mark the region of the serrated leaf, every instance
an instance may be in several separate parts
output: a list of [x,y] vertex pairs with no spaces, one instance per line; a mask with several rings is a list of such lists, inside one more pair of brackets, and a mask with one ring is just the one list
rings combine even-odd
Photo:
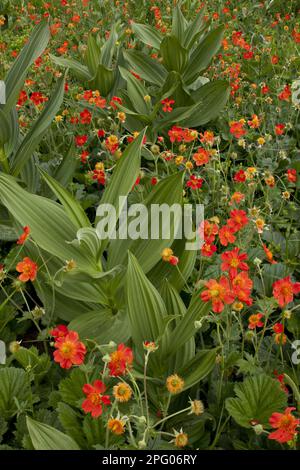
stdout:
[[237,396],[236,398],[227,398],[225,405],[227,410],[239,425],[246,428],[251,428],[252,426],[251,422],[254,421],[264,426],[268,425],[270,416],[274,412],[280,412],[287,406],[286,401],[287,401],[285,392],[281,388],[280,383],[266,375],[262,374],[253,377],[249,377],[242,383],[235,385],[234,389]]

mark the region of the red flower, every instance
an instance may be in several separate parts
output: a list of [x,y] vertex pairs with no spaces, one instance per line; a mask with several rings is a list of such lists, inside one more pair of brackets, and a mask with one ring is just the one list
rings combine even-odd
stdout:
[[284,332],[284,327],[282,323],[277,323],[273,326],[273,330],[275,334],[280,334]]
[[278,430],[272,432],[268,435],[268,439],[275,440],[280,443],[285,443],[294,440],[297,434],[298,433],[296,429],[300,425],[300,420],[295,418],[290,412],[296,409],[293,407],[289,407],[285,409],[284,413],[280,413],[276,412],[271,415],[269,422],[272,427],[273,428]]
[[249,329],[254,329],[257,327],[263,327],[264,325],[264,323],[260,320],[263,318],[263,314],[261,313],[256,313],[258,314],[254,314],[250,315],[249,319],[248,320],[249,323],[248,326]]
[[33,281],[36,279],[38,268],[37,264],[30,259],[29,257],[25,257],[22,261],[17,264],[16,269],[17,272],[21,273],[18,279],[22,281],[22,282]]
[[56,349],[53,354],[55,362],[59,363],[62,368],[68,369],[72,367],[72,365],[79,365],[83,363],[86,352],[86,349],[83,343],[79,341],[79,337],[77,332],[73,331],[69,331],[65,336],[61,336],[56,339],[54,346]]
[[92,115],[89,111],[88,109],[84,109],[80,114],[80,122],[83,124],[89,124],[91,123]]
[[79,136],[75,136],[75,142],[78,147],[82,146],[86,143],[88,138],[87,135],[77,135]]
[[86,397],[82,404],[82,408],[85,413],[91,413],[92,418],[97,418],[102,414],[103,410],[102,405],[109,405],[111,404],[109,395],[103,395],[106,389],[105,384],[99,380],[95,380],[93,385],[89,384],[85,384],[82,389]]
[[121,105],[122,105],[122,99],[116,96],[113,96],[110,102],[111,107],[116,110],[117,108],[116,102],[117,103]]
[[205,164],[209,162],[210,156],[210,152],[207,150],[203,148],[199,148],[195,154],[193,155],[193,159],[196,164],[196,166],[200,166]]
[[48,98],[42,95],[42,93],[38,92],[34,92],[30,94],[30,99],[36,106],[46,101],[48,101]]
[[229,280],[224,276],[222,276],[219,281],[215,280],[216,279],[211,279],[205,283],[205,287],[207,287],[207,290],[204,290],[201,294],[201,298],[204,302],[211,301],[212,303],[212,310],[216,313],[220,313],[223,311],[225,304],[231,304],[234,300],[234,296],[232,292],[230,287]]
[[228,225],[224,225],[226,226],[221,227],[219,231],[219,237],[221,245],[226,246],[229,244],[227,243],[234,243],[236,239],[236,238],[234,234],[234,230],[230,227]]
[[175,101],[171,99],[165,98],[167,99],[162,100],[161,103],[163,106],[162,108],[164,112],[171,112],[173,110],[172,105],[173,103],[174,105]]
[[285,130],[285,125],[283,124],[276,124],[275,127],[275,134],[279,136],[284,134]]
[[287,84],[284,88],[282,92],[278,95],[279,100],[284,101],[289,101],[289,99],[292,94],[290,86]]
[[296,183],[297,181],[297,173],[296,169],[288,169],[287,172],[287,177],[289,182]]
[[62,325],[58,325],[48,333],[56,339],[58,338],[62,338],[66,336],[69,332],[67,326],[60,324]]
[[240,138],[246,134],[246,130],[243,127],[245,123],[244,120],[239,120],[241,121],[234,121],[230,122],[230,133],[235,137],[239,139]]
[[252,300],[250,297],[253,284],[252,280],[249,278],[247,273],[246,272],[242,272],[238,274],[232,279],[232,285],[233,291],[238,300],[247,304],[247,305],[251,305],[252,304]]
[[230,212],[230,219],[227,220],[227,225],[235,232],[236,232],[243,228],[248,222],[249,221],[246,215],[246,212],[242,210],[235,209]]
[[284,307],[287,304],[293,301],[294,295],[297,295],[300,291],[300,282],[292,283],[290,276],[284,278],[277,281],[273,283],[273,296],[277,301],[280,307]]
[[188,188],[189,187],[193,190],[199,189],[202,187],[203,183],[204,180],[202,178],[198,177],[195,176],[197,175],[190,175],[190,177],[186,184]]
[[246,181],[246,175],[245,171],[241,169],[242,170],[240,170],[235,174],[233,179],[234,179],[235,182],[242,183]]
[[235,277],[238,273],[238,269],[245,271],[249,270],[249,269],[248,265],[244,262],[248,258],[246,253],[239,254],[239,248],[236,247],[232,249],[234,250],[224,252],[221,256],[221,258],[223,262],[221,265],[221,269],[224,271],[228,271],[231,277]]
[[208,244],[212,244],[214,241],[217,234],[218,234],[219,228],[217,224],[209,221],[210,220],[204,220],[204,222],[202,222],[200,226],[200,230],[201,238]]
[[18,246],[19,245],[23,245],[29,236],[30,232],[30,230],[29,226],[25,226],[24,228],[23,226],[23,233],[22,233],[17,241]]
[[183,129],[177,126],[173,126],[168,132],[168,133],[170,140],[172,143],[177,142],[181,142],[183,139]]
[[118,345],[118,349],[110,354],[110,360],[108,364],[111,376],[115,376],[124,375],[128,367],[132,364],[133,360],[133,354],[132,350],[128,347],[127,347],[122,343]]
[[207,243],[204,243],[201,248],[201,252],[202,256],[210,257],[211,256],[217,251],[217,247],[215,245]]

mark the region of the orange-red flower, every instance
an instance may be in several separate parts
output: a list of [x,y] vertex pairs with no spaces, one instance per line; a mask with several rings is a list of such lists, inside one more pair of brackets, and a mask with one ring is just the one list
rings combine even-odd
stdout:
[[162,100],[161,103],[163,106],[162,108],[164,112],[171,112],[173,110],[172,106],[175,102],[174,100],[166,98],[167,99]]
[[186,184],[188,188],[189,187],[193,190],[200,189],[202,186],[204,181],[202,178],[198,177],[195,175],[190,175],[190,177]]
[[250,305],[252,304],[252,300],[250,296],[253,285],[253,281],[249,278],[247,273],[245,272],[241,272],[235,276],[232,280],[232,286],[233,292],[237,299],[242,302],[247,303],[245,304]]
[[243,228],[248,222],[249,221],[246,215],[246,212],[242,210],[235,209],[230,212],[230,219],[227,220],[227,225],[231,228],[232,228],[234,232],[236,232]]
[[82,408],[85,413],[91,413],[92,418],[97,418],[102,414],[103,410],[103,405],[110,405],[110,396],[102,394],[105,392],[106,388],[105,384],[99,380],[95,380],[93,385],[89,384],[85,384],[82,389],[86,397],[82,404]]
[[23,233],[22,233],[17,241],[18,246],[19,245],[23,245],[29,236],[30,232],[30,230],[29,226],[25,226],[24,228],[23,226]]
[[204,290],[201,294],[201,299],[206,302],[211,300],[212,304],[212,309],[215,313],[219,313],[223,311],[225,304],[231,304],[234,300],[234,296],[231,290],[229,280],[225,276],[221,276],[220,280],[211,279],[205,283],[205,287],[207,287],[207,290]]
[[230,132],[234,137],[239,139],[247,133],[245,129],[244,128],[245,121],[242,119],[239,121],[234,121],[230,122]]
[[294,183],[298,182],[297,181],[297,173],[296,169],[288,169],[286,174],[289,182]]
[[22,282],[33,281],[36,279],[38,268],[37,264],[28,257],[25,257],[22,261],[17,264],[16,269],[17,272],[21,273],[18,278],[18,279],[22,281]]
[[272,264],[276,264],[276,262],[273,258],[273,254],[269,248],[264,244],[263,243],[263,248],[266,255],[267,260]]
[[217,247],[215,245],[207,243],[204,243],[201,248],[201,252],[202,256],[210,257],[211,256],[217,251]]
[[79,341],[79,337],[77,332],[73,331],[69,331],[65,336],[61,336],[56,339],[54,346],[56,349],[53,354],[55,362],[59,363],[62,368],[68,369],[72,367],[72,365],[79,365],[83,363],[86,352],[86,349],[83,343]]
[[223,262],[221,265],[221,269],[224,271],[228,271],[231,277],[233,277],[237,276],[238,270],[239,269],[244,271],[248,271],[249,269],[248,265],[244,262],[248,258],[246,253],[239,253],[239,248],[235,247],[233,250],[222,253],[221,258]]
[[61,338],[66,336],[69,332],[69,331],[66,325],[60,324],[61,325],[57,325],[54,329],[50,330],[49,334],[55,338],[56,339],[61,337]]
[[296,418],[292,415],[291,411],[296,409],[293,407],[289,407],[285,409],[284,413],[280,413],[276,412],[271,415],[269,422],[273,429],[277,430],[272,432],[268,435],[268,439],[275,440],[280,443],[285,443],[294,440],[298,432],[296,428],[300,425],[300,420]]
[[200,228],[200,234],[202,239],[208,244],[212,244],[214,241],[217,234],[218,234],[219,228],[217,224],[208,220],[203,220],[205,221],[201,223]]
[[127,347],[122,343],[118,345],[118,349],[110,354],[110,360],[108,364],[111,376],[116,376],[125,375],[126,371],[131,365],[133,361],[133,353],[131,348]]
[[199,148],[195,154],[193,155],[193,159],[197,167],[205,164],[209,162],[210,156],[210,152],[207,150],[203,148]]
[[258,327],[263,327],[264,325],[264,323],[260,320],[262,319],[264,315],[262,313],[258,313],[256,314],[252,314],[248,319],[249,325],[248,323],[248,328],[250,329],[254,329]]
[[283,307],[287,304],[293,301],[294,295],[297,295],[300,291],[300,282],[292,283],[290,276],[288,276],[273,283],[273,296],[277,301],[280,307]]
[[224,226],[219,229],[219,237],[221,245],[226,246],[230,243],[234,243],[236,239],[233,228],[227,225]]

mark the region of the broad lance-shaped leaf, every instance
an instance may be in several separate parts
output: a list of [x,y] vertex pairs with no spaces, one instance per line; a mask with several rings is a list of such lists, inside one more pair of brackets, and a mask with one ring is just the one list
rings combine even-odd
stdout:
[[13,176],[17,176],[41,141],[48,128],[51,124],[62,103],[64,94],[65,79],[65,75],[59,79],[56,88],[39,117],[26,135],[14,156],[11,163],[11,171]]
[[183,79],[186,84],[189,84],[193,82],[201,72],[207,68],[210,62],[219,49],[221,45],[225,27],[221,26],[208,33],[207,35],[196,48],[193,52],[191,56],[183,76]]
[[147,115],[150,111],[149,105],[144,98],[148,94],[147,90],[141,82],[129,72],[124,68],[120,66],[119,68],[121,75],[127,83],[127,87],[128,95],[132,103],[134,108],[138,113]]
[[27,426],[32,443],[35,450],[80,450],[78,444],[69,436],[65,434],[51,426],[38,422],[27,416],[26,421]]
[[97,44],[96,40],[91,32],[88,37],[86,53],[85,54],[85,60],[88,66],[88,68],[91,73],[91,74],[95,74],[97,70],[97,66],[99,65],[100,61],[100,49]]
[[50,37],[50,32],[48,24],[46,21],[41,21],[34,29],[28,41],[14,62],[5,80],[6,86],[6,103],[3,109],[7,112],[14,106],[17,100],[28,70],[31,65],[43,52],[46,47]]
[[208,26],[209,23],[203,20],[204,13],[204,9],[203,9],[196,15],[195,19],[190,22],[186,28],[184,32],[183,46],[189,49],[197,39],[203,32]]
[[[11,132],[10,124],[8,119],[7,118],[6,114],[0,107],[0,147],[3,147],[5,143],[6,143],[10,140]],[[1,152],[0,154],[0,165],[1,163]]]
[[[143,357],[143,341],[159,341],[159,349],[153,360],[157,364],[158,359],[163,355],[166,350],[168,341],[168,337],[164,320],[167,316],[166,307],[160,295],[144,274],[136,258],[129,252],[128,255],[128,268],[126,278],[126,290],[128,314],[131,327],[132,338],[139,354]],[[159,368],[163,369],[163,364],[159,364]]]
[[123,52],[124,57],[129,64],[132,70],[142,77],[141,78],[160,87],[165,80],[167,76],[167,71],[157,60],[153,59],[144,53],[140,51],[136,50],[128,50]]
[[94,90],[99,90],[102,96],[107,96],[110,92],[114,84],[115,78],[115,71],[106,67],[99,63],[96,69],[95,74],[88,82],[88,87]]
[[180,369],[178,371],[179,376],[183,377],[184,381],[184,390],[186,390],[193,386],[197,384],[207,376],[213,369],[216,363],[216,355],[219,350],[219,348],[208,350],[201,350],[188,362]]
[[[186,313],[186,308],[180,296],[174,287],[166,280],[162,284],[160,291],[162,297],[167,309],[168,314],[174,316],[174,321],[171,322],[170,327],[175,327],[179,324]],[[183,346],[178,348],[175,355],[168,356],[168,373],[172,374],[174,370],[178,370],[194,357],[195,353],[195,341],[192,336]]]
[[152,27],[148,25],[140,24],[136,23],[132,23],[132,27],[133,31],[135,34],[144,44],[149,45],[159,50],[162,39],[162,37],[160,33]]
[[[181,209],[182,201],[182,181],[183,175],[181,172],[172,175],[159,182],[152,190],[146,199],[145,199],[142,212],[138,213],[136,219],[134,214],[127,218],[129,232],[132,224],[140,227],[141,233],[139,238],[133,239],[127,236],[122,239],[118,238],[121,232],[117,233],[117,238],[111,241],[109,250],[108,263],[108,268],[121,264],[125,265],[127,260],[126,255],[128,249],[134,254],[146,274],[161,258],[161,253],[164,248],[171,246],[181,224],[181,217],[177,213],[177,209]],[[161,216],[159,209],[164,210],[165,208],[165,216]],[[127,232],[123,224],[121,226],[121,231]],[[156,227],[157,233],[152,232]],[[166,212],[171,214],[168,218]]]
[[55,56],[51,54],[49,54],[50,59],[56,64],[60,66],[65,68],[69,68],[78,79],[82,81],[87,81],[91,80],[93,74],[89,71],[88,67],[73,59],[71,59],[60,57]]
[[[138,136],[125,150],[117,164],[110,181],[104,192],[100,202],[100,207],[108,204],[115,207],[117,216],[121,211],[126,201],[120,202],[120,196],[127,197],[133,186],[139,174],[141,162],[141,149],[146,130],[142,130]],[[101,239],[105,238],[107,243],[108,241],[104,230],[107,225],[110,226],[114,218],[113,214],[111,214],[109,219],[105,226],[97,225],[102,221],[98,211],[95,224],[99,238]]]
[[40,168],[39,170],[48,185],[62,204],[67,214],[74,225],[78,229],[91,226],[90,222],[79,202],[73,198],[73,196],[57,181],[44,171]]
[[234,388],[237,398],[227,398],[225,405],[227,410],[239,425],[250,429],[252,426],[251,422],[255,421],[264,426],[269,424],[269,419],[272,413],[282,411],[287,405],[287,395],[282,389],[278,380],[273,379],[265,374],[261,374],[253,377],[249,377],[242,383],[236,384]]
[[170,335],[170,344],[169,354],[175,354],[179,347],[186,343],[190,338],[194,336],[196,332],[195,323],[205,316],[208,315],[211,309],[211,302],[203,302],[200,297],[200,292],[196,292],[192,298],[188,309],[186,313],[181,320],[176,326]]
[[183,47],[181,45],[177,38],[173,36],[166,36],[161,43],[160,48],[160,52],[162,56],[163,60],[163,64],[168,71],[173,71],[182,72],[186,65],[188,58],[188,51]]
[[88,254],[68,243],[76,238],[77,229],[70,220],[67,215],[62,206],[46,198],[29,193],[16,183],[14,179],[8,175],[0,174],[0,200],[6,207],[16,220],[23,226],[28,225],[31,231],[31,235],[33,239],[41,248],[64,261],[74,259],[79,269],[86,269],[88,273],[94,270],[98,270],[95,260]]

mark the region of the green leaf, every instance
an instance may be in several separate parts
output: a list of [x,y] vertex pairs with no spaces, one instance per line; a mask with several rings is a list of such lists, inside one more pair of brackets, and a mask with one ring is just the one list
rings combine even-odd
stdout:
[[140,51],[136,50],[128,50],[123,53],[124,57],[134,72],[141,76],[141,78],[160,87],[162,83],[167,77],[167,72],[165,69],[157,60],[153,59],[144,53]]
[[[118,162],[114,171],[110,182],[106,188],[101,199],[101,205],[109,204],[114,206],[118,215],[121,212],[124,205],[119,205],[120,202],[119,197],[121,196],[126,197],[131,190],[138,176],[140,170],[141,156],[141,149],[145,133],[144,129],[138,136],[126,149]],[[99,238],[103,238],[102,228],[98,226],[97,231]],[[95,225],[99,224],[100,216],[96,217]]]
[[54,63],[62,67],[70,69],[74,73],[75,77],[79,79],[81,81],[87,81],[91,80],[92,76],[92,75],[87,67],[79,62],[73,59],[70,59],[61,57],[57,57],[51,54],[49,54],[49,56]]
[[86,381],[86,377],[84,372],[78,368],[72,370],[68,378],[61,380],[59,387],[59,391],[61,395],[63,401],[72,406],[76,407],[81,408],[79,404],[84,397],[82,389]]
[[69,218],[77,229],[91,226],[90,222],[79,202],[73,198],[73,196],[57,181],[44,171],[40,168],[39,170],[48,185],[59,200],[63,206]]
[[[170,219],[161,217],[158,212],[151,211],[151,207],[157,207],[161,206],[170,209],[173,204],[182,205],[182,173],[176,173],[161,181],[155,186],[144,201],[145,209],[138,218],[140,227],[144,228],[148,235],[148,238],[129,239],[118,239],[118,233],[116,240],[112,240],[110,244],[108,260],[108,267],[110,268],[119,264],[126,265],[126,254],[129,249],[134,254],[145,273],[154,267],[157,262],[161,260],[161,253],[163,249],[172,245],[179,226],[181,222],[180,217],[174,217],[170,213]],[[151,230],[154,226],[160,229],[155,237],[151,236]],[[162,238],[162,229],[170,230],[168,238],[165,232],[165,238]],[[128,220],[128,228],[133,219]]]
[[48,425],[38,422],[27,416],[26,421],[27,426],[32,443],[35,450],[80,450],[78,444],[69,436]]
[[85,60],[87,64],[89,70],[92,75],[96,75],[97,68],[100,62],[100,49],[97,44],[96,40],[91,32],[88,37],[86,53],[85,54]]
[[118,37],[114,26],[113,28],[110,32],[109,38],[102,47],[101,52],[101,62],[105,67],[110,68],[112,65],[113,56],[116,46],[116,42]]
[[18,239],[18,236],[16,231],[15,228],[8,225],[0,224],[0,240],[9,241],[14,241]]
[[46,21],[41,21],[34,29],[28,41],[14,62],[5,80],[6,86],[6,103],[4,107],[4,111],[8,111],[13,107],[17,100],[28,70],[31,65],[43,52],[46,47],[50,37],[50,32],[48,24]]
[[26,370],[28,368],[32,370],[34,374],[35,380],[38,382],[46,375],[51,365],[49,357],[47,354],[43,354],[39,355],[37,349],[33,347],[29,349],[23,348],[25,347],[20,347],[17,352],[15,352],[13,356],[18,363]]
[[[10,140],[11,136],[11,130],[9,121],[6,115],[2,109],[0,107],[0,147],[3,147],[5,143],[6,143]],[[1,162],[1,156],[0,158],[0,164]]]
[[230,87],[228,83],[224,81],[218,80],[204,85],[191,97],[198,103],[193,107],[192,113],[187,117],[180,121],[182,126],[187,127],[196,127],[203,125],[216,118],[223,109],[229,97],[230,91]]
[[73,142],[72,142],[65,156],[62,160],[60,164],[57,168],[53,176],[61,185],[65,187],[69,184],[72,179],[76,169],[78,165],[78,160],[75,156],[75,147]]
[[135,109],[138,113],[147,115],[150,110],[149,104],[145,101],[144,96],[148,95],[148,91],[140,81],[124,68],[120,66],[119,68],[121,75],[127,83],[127,87],[128,95]]
[[[164,319],[167,315],[166,308],[160,295],[144,274],[136,258],[129,252],[128,268],[126,278],[126,294],[127,298],[128,314],[131,327],[132,336],[135,346],[142,356],[143,350],[143,341],[157,341],[163,334],[165,330],[165,324]],[[167,335],[165,332],[164,338],[160,345],[159,352],[161,355],[165,352],[167,344]],[[155,359],[159,356],[155,353]]]
[[28,160],[32,155],[33,152],[38,146],[57,113],[62,103],[64,94],[65,76],[62,76],[58,82],[56,88],[39,117],[26,135],[16,152],[11,163],[11,172],[13,176],[17,176]]
[[149,45],[155,48],[155,49],[159,49],[162,39],[162,37],[160,33],[152,27],[148,25],[133,23],[132,26],[133,31],[135,34],[144,44]]
[[262,374],[253,377],[249,377],[242,383],[235,385],[234,389],[237,396],[236,398],[227,398],[225,405],[228,412],[240,426],[247,428],[252,428],[251,421],[255,421],[264,426],[269,425],[269,419],[273,412],[281,412],[287,405],[287,397],[285,393],[281,388],[280,384],[277,380],[273,379],[266,375]]
[[101,64],[100,63],[97,67],[95,74],[88,82],[88,87],[89,87],[94,90],[99,90],[102,96],[107,96],[110,92],[113,87],[115,80],[115,73],[112,69],[108,69],[108,68]]
[[31,235],[34,241],[44,250],[56,256],[65,262],[68,259],[74,259],[77,264],[78,268],[85,269],[90,272],[93,267],[97,270],[96,261],[82,251],[68,243],[72,241],[76,236],[76,228],[69,219],[62,206],[46,198],[28,193],[17,184],[13,178],[7,175],[0,174],[0,199],[9,211],[22,226],[28,225],[31,231]]
[[68,405],[60,401],[57,408],[59,420],[67,434],[73,439],[74,439],[82,450],[86,447],[86,442],[83,434],[81,428],[81,421],[79,418],[77,413]]
[[184,390],[186,390],[193,386],[197,384],[207,376],[213,369],[216,363],[216,356],[218,348],[214,349],[208,350],[201,350],[188,362],[180,369],[178,371],[178,375],[184,379]]
[[184,32],[186,28],[187,24],[187,22],[181,11],[179,4],[177,4],[175,8],[173,10],[173,14],[172,27],[171,34],[176,37],[179,41],[181,43],[183,42],[184,36]]
[[189,306],[186,313],[181,320],[176,326],[170,335],[170,354],[174,354],[178,348],[185,344],[188,340],[194,336],[196,332],[195,326],[195,322],[200,320],[204,316],[208,315],[211,309],[211,305],[210,302],[204,302],[199,298],[201,293],[197,292],[193,296]]
[[217,52],[221,46],[224,32],[224,27],[220,26],[207,34],[205,38],[201,42],[195,49],[191,55],[188,65],[184,73],[183,78],[184,82],[188,84],[192,83],[202,71],[206,69],[214,56]]
[[184,37],[182,43],[182,45],[188,49],[190,49],[193,44],[208,26],[206,22],[203,19],[204,14],[204,10],[202,9],[190,23],[189,23],[184,32]]
[[113,316],[110,309],[100,309],[86,313],[77,317],[69,323],[69,328],[78,332],[78,333],[82,339],[89,339],[94,340],[99,344],[108,344],[111,340],[118,344],[121,343],[125,343],[130,337],[130,330],[127,317],[122,311]]
[[162,56],[163,60],[163,64],[167,69],[169,71],[175,71],[179,72],[179,73],[183,71],[187,63],[188,57],[188,53],[186,49],[182,47],[180,43],[176,37],[172,36],[166,36],[161,43],[160,48],[160,52]]
[[12,367],[0,368],[0,415],[6,419],[12,417],[16,412],[18,410],[16,401],[19,403],[25,402],[30,399],[31,392],[29,386],[29,381],[27,376],[25,372],[21,369],[16,368]]

